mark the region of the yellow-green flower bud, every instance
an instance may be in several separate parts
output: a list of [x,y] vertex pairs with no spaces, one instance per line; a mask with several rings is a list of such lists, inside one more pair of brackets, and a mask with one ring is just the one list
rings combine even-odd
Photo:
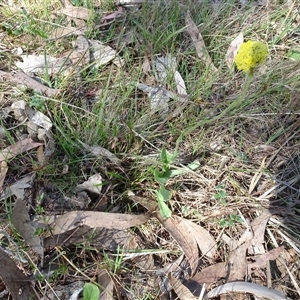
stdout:
[[268,54],[267,45],[261,42],[257,41],[247,41],[241,45],[235,58],[235,62],[238,70],[240,70],[246,72],[253,71],[255,67],[263,63],[266,59]]

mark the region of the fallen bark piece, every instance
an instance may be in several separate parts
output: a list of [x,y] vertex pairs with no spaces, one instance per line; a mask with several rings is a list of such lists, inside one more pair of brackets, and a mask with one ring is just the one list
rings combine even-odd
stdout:
[[285,296],[285,294],[280,292],[273,289],[268,289],[267,287],[261,286],[257,284],[246,282],[239,282],[235,281],[237,282],[232,282],[221,285],[215,288],[209,292],[205,295],[204,299],[208,299],[217,297],[222,294],[229,293],[250,293],[254,295],[259,298],[264,299],[266,298],[272,300],[288,300],[286,299],[293,300]]
[[46,86],[37,81],[26,74],[22,72],[19,72],[15,74],[10,73],[6,72],[0,70],[0,80],[4,81],[8,81],[12,83],[15,83],[24,85],[30,88],[39,93],[43,94],[48,97],[52,97],[58,94],[61,91],[58,89],[53,89]]

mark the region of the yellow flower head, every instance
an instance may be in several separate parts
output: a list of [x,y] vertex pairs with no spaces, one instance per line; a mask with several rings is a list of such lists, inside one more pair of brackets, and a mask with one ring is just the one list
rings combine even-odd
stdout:
[[267,45],[261,42],[257,41],[247,41],[241,45],[235,58],[235,62],[238,70],[245,71],[243,72],[253,71],[254,68],[259,65],[263,63],[266,59],[268,54]]

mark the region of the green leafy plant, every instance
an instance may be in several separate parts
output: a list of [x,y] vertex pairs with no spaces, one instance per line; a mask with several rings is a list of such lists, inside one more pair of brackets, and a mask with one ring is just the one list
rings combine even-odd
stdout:
[[31,98],[30,103],[29,101],[29,106],[33,108],[35,108],[40,111],[44,111],[46,110],[45,99],[44,99],[37,94],[34,94]]
[[170,200],[171,196],[171,192],[166,189],[165,189],[164,185],[161,185],[159,189],[160,190],[156,190],[155,193],[156,194],[159,207],[160,211],[161,214],[164,219],[171,217],[172,213],[172,211],[171,211],[166,203],[166,202]]
[[62,276],[64,276],[68,273],[68,269],[67,265],[63,264],[59,266],[58,269],[55,270],[51,276],[51,280],[54,281],[55,281]]
[[104,250],[103,253],[103,257],[106,264],[109,270],[111,270],[112,274],[117,274],[118,270],[122,268],[121,267],[123,260],[124,254],[122,249],[118,246],[117,249],[117,253],[114,255],[115,259],[112,259]]
[[39,28],[39,24],[35,21],[33,17],[30,16],[24,8],[22,8],[22,22],[16,27],[15,25],[11,25],[8,23],[3,23],[2,26],[6,29],[9,34],[15,36],[19,36],[25,33],[30,34],[35,36],[39,36],[43,38],[48,38],[48,33],[47,33]]
[[166,203],[170,200],[171,196],[171,192],[166,189],[165,185],[170,178],[172,173],[171,166],[172,163],[176,160],[178,147],[177,146],[173,155],[164,148],[161,151],[160,155],[160,159],[162,163],[162,169],[161,171],[157,169],[154,170],[154,179],[160,184],[160,188],[159,189],[154,191],[156,195],[160,211],[161,214],[164,219],[171,217],[172,213],[172,211],[171,211]]
[[220,202],[224,205],[226,205],[227,204],[225,198],[226,200],[227,194],[225,190],[225,187],[222,185],[217,185],[216,188],[216,193],[213,195],[214,199],[219,200],[220,200]]
[[239,215],[231,214],[230,213],[229,218],[222,218],[220,221],[220,225],[223,227],[230,227],[237,223],[240,223],[244,221],[242,219]]
[[84,287],[83,288],[83,299],[86,300],[98,300],[100,295],[100,291],[98,287],[94,284],[90,283],[85,283]]
[[160,156],[160,160],[162,163],[162,170],[155,169],[153,173],[154,173],[154,178],[160,185],[159,189],[154,191],[155,192],[161,214],[164,219],[168,218],[172,215],[172,211],[171,211],[166,203],[171,199],[171,191],[167,190],[165,186],[170,178],[173,177],[184,174],[190,170],[194,170],[199,167],[200,164],[197,160],[191,163],[185,168],[181,168],[175,169],[172,165],[175,161],[177,157],[179,144],[182,140],[180,136],[176,143],[176,147],[174,153],[169,153],[164,147],[161,151]]

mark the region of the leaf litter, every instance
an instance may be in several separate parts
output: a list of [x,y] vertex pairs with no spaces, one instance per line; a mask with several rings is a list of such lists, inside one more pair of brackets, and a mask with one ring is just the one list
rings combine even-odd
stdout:
[[[103,257],[99,253],[107,250],[114,252],[108,258],[115,262],[121,257],[121,261],[136,270],[136,277],[144,278],[145,273],[152,271],[162,277],[169,279],[170,287],[161,287],[161,291],[169,292],[173,289],[180,299],[197,299],[197,296],[183,285],[191,281],[200,285],[216,283],[220,285],[203,295],[203,299],[207,299],[228,293],[238,292],[252,294],[256,297],[268,297],[274,299],[283,299],[284,294],[253,283],[243,282],[248,274],[254,275],[257,269],[265,269],[270,260],[277,261],[283,253],[287,255],[283,245],[270,249],[265,240],[266,229],[271,216],[270,212],[255,208],[259,215],[252,222],[239,224],[233,231],[228,230],[217,238],[216,232],[206,224],[204,228],[192,220],[173,214],[168,218],[162,218],[157,211],[157,203],[147,193],[138,195],[122,190],[137,206],[138,214],[116,213],[123,206],[118,204],[112,212],[89,211],[92,201],[99,201],[111,193],[110,205],[114,206],[116,191],[106,187],[105,176],[107,169],[117,167],[124,171],[124,162],[114,153],[101,145],[90,146],[80,141],[81,146],[97,158],[105,158],[116,166],[106,165],[89,176],[84,175],[85,181],[79,179],[74,192],[89,200],[81,204],[80,196],[71,199],[67,196],[63,199],[73,204],[73,209],[79,205],[81,210],[47,212],[40,220],[33,219],[29,212],[40,208],[28,203],[27,189],[36,192],[30,176],[18,180],[13,184],[5,183],[10,170],[10,163],[17,159],[20,154],[27,152],[34,157],[36,148],[41,152],[36,159],[41,164],[50,159],[54,152],[53,144],[50,156],[45,155],[47,145],[44,140],[52,136],[51,131],[55,125],[50,114],[28,107],[26,102],[16,102],[9,108],[13,113],[13,118],[23,126],[23,122],[30,121],[23,127],[28,136],[2,148],[1,172],[0,183],[9,193],[0,194],[2,200],[13,197],[12,223],[28,245],[41,257],[45,251],[56,251],[55,247],[72,247],[77,244],[83,244],[82,256],[87,255],[86,249],[90,249],[90,257],[101,264],[97,270],[99,285],[106,287],[99,299],[111,299],[116,293],[120,300],[125,294],[128,299],[132,299],[125,284],[117,291],[119,282],[113,277],[118,275],[108,271],[107,266],[103,266]],[[56,12],[69,17],[69,24],[53,33],[50,39],[63,39],[67,37],[73,39],[72,49],[62,57],[57,57],[30,54],[23,57],[23,63],[15,64],[24,71],[15,73],[1,71],[0,78],[19,86],[24,85],[38,93],[48,97],[57,97],[62,91],[42,84],[33,77],[32,72],[42,73],[46,71],[57,77],[63,68],[69,66],[68,59],[72,59],[72,66],[79,72],[80,68],[93,67],[97,69],[114,61],[119,69],[126,67],[115,49],[97,40],[88,39],[85,35],[87,31],[87,22],[95,12],[85,7],[76,7],[69,1],[64,1],[64,7]],[[148,94],[149,107],[152,112],[167,114],[157,131],[161,130],[163,125],[181,114],[186,106],[190,97],[187,92],[190,83],[177,70],[177,59],[171,55],[158,54],[149,65],[155,75],[148,79],[155,84],[135,83],[137,88]],[[204,40],[196,24],[188,14],[185,19],[188,33],[195,47],[198,56],[214,73],[218,71],[214,65],[205,45]],[[230,45],[225,60],[230,67],[242,39],[240,34]],[[215,202],[216,198],[207,195],[212,187],[203,185],[204,192],[191,191],[190,195],[197,195],[197,203],[206,202],[205,198]],[[113,22],[124,13],[122,10],[101,16],[99,28],[108,20]],[[201,168],[202,161],[196,166],[209,177],[220,171]],[[176,92],[172,91],[164,82],[171,73]],[[207,222],[211,221],[213,214],[204,216],[207,208],[197,207]],[[170,100],[178,101],[180,107],[169,113]],[[179,171],[174,180],[179,176],[184,183],[191,174]],[[4,276],[4,281],[14,298],[19,297]],[[194,182],[209,182],[198,174],[198,181],[194,178]],[[151,237],[142,241],[138,238],[141,233]],[[136,6],[136,1],[128,1],[122,5]],[[260,177],[251,189],[251,193],[256,191]],[[26,280],[16,270],[18,278],[11,281]],[[42,236],[36,234],[36,228],[44,230]],[[221,253],[225,250],[228,260],[220,262],[224,257]],[[36,133],[38,129],[46,130],[44,135]],[[221,157],[225,148],[216,150]],[[217,174],[215,180],[220,181],[223,175]],[[175,193],[180,197],[184,194],[178,189]],[[113,188],[124,188],[118,182]],[[148,261],[136,260],[148,256]],[[227,209],[219,209],[225,216]],[[157,234],[162,231],[166,238]],[[143,186],[138,181],[138,190]],[[25,291],[24,300],[29,295]],[[158,246],[167,249],[154,249]],[[170,205],[175,205],[173,198]],[[264,176],[262,168],[260,176]],[[235,209],[233,204],[229,209]],[[222,280],[228,283],[221,284]],[[27,289],[22,286],[23,292]]]
[[12,223],[18,232],[30,246],[32,250],[39,254],[42,257],[44,252],[41,239],[36,233],[36,229],[37,229],[31,221],[25,204],[23,200],[24,199],[19,198],[15,203],[12,213]]

